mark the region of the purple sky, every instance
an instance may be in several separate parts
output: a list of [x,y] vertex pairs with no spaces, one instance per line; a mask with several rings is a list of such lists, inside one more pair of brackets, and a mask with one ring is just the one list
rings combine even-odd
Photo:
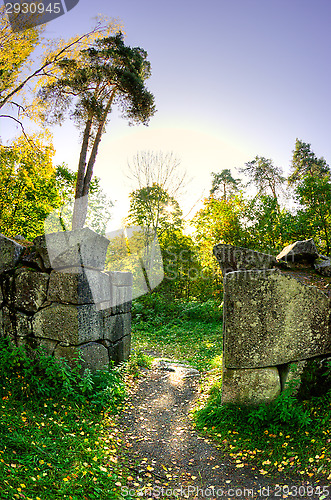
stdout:
[[[123,173],[127,163],[138,150],[155,149],[175,152],[193,179],[186,196],[181,200],[185,210],[210,189],[210,172],[228,168],[240,167],[258,154],[272,159],[287,172],[296,137],[311,143],[315,153],[331,163],[331,73],[330,69],[331,57],[331,0],[206,0],[202,2],[182,0],[164,2],[152,0],[80,0],[78,6],[64,16],[48,24],[46,34],[65,37],[89,30],[95,15],[102,14],[121,19],[127,36],[125,41],[132,46],[140,46],[148,52],[152,67],[152,76],[147,85],[155,95],[158,112],[147,127],[128,127],[125,122],[114,114],[103,140],[95,171],[104,181],[104,186],[114,201],[118,200],[117,217],[125,215],[127,195],[132,188]],[[54,130],[58,161],[66,161],[73,170],[77,165],[79,144],[77,132],[73,127],[67,125]]]

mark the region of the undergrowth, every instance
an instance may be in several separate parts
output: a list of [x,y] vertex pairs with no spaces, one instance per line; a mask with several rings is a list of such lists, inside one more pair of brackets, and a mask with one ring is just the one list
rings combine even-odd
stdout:
[[215,389],[210,390],[210,397],[194,415],[195,423],[198,429],[210,435],[224,447],[235,461],[238,469],[248,463],[254,464],[261,474],[275,476],[280,473],[293,477],[300,476],[317,479],[322,478],[331,479],[331,425],[330,421],[331,413],[331,392],[327,393],[321,397],[302,401],[296,398],[296,384],[293,380],[286,388],[273,402],[255,407],[221,403],[221,392],[220,385]]
[[93,499],[112,499],[121,498],[119,491],[124,468],[119,462],[119,457],[121,442],[112,417],[122,406],[126,393],[122,369],[102,370],[92,374],[88,369],[81,373],[79,362],[71,369],[65,361],[58,362],[41,351],[35,351],[32,360],[22,348],[12,347],[6,340],[0,339],[0,389],[1,401],[0,424],[0,499],[23,498],[37,500],[60,499],[80,500],[84,498]]

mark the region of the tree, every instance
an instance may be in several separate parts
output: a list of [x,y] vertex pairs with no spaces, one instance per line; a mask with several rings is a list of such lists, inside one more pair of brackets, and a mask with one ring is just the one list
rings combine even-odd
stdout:
[[274,165],[271,159],[267,159],[263,157],[257,156],[252,161],[245,163],[246,167],[238,170],[248,176],[250,180],[249,180],[248,184],[253,184],[257,187],[258,194],[262,194],[266,195],[271,193],[277,202],[278,205],[277,193],[277,189],[281,188],[282,185],[286,179],[282,176],[282,170]]
[[28,239],[32,239],[43,232],[44,221],[50,212],[62,202],[56,184],[56,171],[52,163],[52,158],[54,154],[54,149],[49,143],[45,146],[43,138],[39,136],[31,137],[37,147],[32,149],[22,135],[9,148],[0,145],[0,233],[11,237],[19,234]]
[[147,60],[147,53],[139,47],[132,48],[124,44],[122,32],[115,35],[98,40],[90,47],[79,52],[79,57],[63,59],[57,64],[62,76],[40,90],[39,96],[45,105],[44,119],[51,123],[61,123],[64,119],[66,112],[70,111],[78,126],[83,132],[76,184],[75,202],[72,225],[73,229],[83,227],[86,216],[90,184],[101,138],[113,106],[116,102],[121,108],[124,116],[132,123],[140,123],[147,124],[150,118],[155,112],[154,97],[145,86],[145,81],[151,74],[150,64]]
[[5,12],[5,7],[0,7],[0,94],[0,103],[5,93],[14,89],[19,77],[23,70],[23,64],[25,72],[27,69],[26,64],[29,57],[40,40],[40,36],[42,28],[38,27],[32,28],[28,30],[17,32],[13,32]]
[[27,88],[31,94],[32,83],[36,88],[55,80],[59,75],[58,63],[65,58],[78,56],[80,50],[86,48],[98,39],[119,31],[121,27],[115,20],[98,19],[93,29],[86,33],[75,36],[66,41],[60,39],[55,42],[50,39],[44,40],[44,50],[40,60],[34,61],[31,56],[33,52],[40,44],[43,27],[39,26],[23,31],[13,32],[9,23],[4,7],[0,7],[0,109],[4,110],[0,118],[13,120],[19,124],[24,135],[23,118],[38,119],[39,100],[33,99],[26,100],[25,92]]
[[221,199],[225,200],[234,193],[238,191],[241,183],[240,179],[233,179],[230,169],[223,169],[220,173],[216,173],[212,172],[211,174],[213,177],[212,183],[212,187],[210,191],[210,195],[216,196],[220,191]]
[[[73,172],[64,164],[56,167],[56,188],[61,199],[61,204],[53,213],[51,218],[48,217],[46,231],[51,232],[57,230],[61,226],[62,230],[72,230],[72,217],[75,198],[75,188],[77,176],[77,172]],[[100,234],[105,235],[107,225],[111,217],[111,210],[113,206],[112,202],[103,191],[100,185],[101,181],[99,177],[95,176],[91,181],[90,190],[89,202],[86,220],[88,227]]]
[[316,175],[307,174],[296,187],[296,193],[297,199],[304,209],[298,210],[297,217],[305,231],[310,237],[314,237],[319,244],[323,247],[323,251],[329,256],[331,248],[330,236],[331,220],[331,191],[330,174],[324,174],[321,178]]
[[293,152],[292,163],[292,174],[289,176],[288,181],[289,185],[294,185],[302,180],[306,175],[317,176],[323,176],[326,174],[330,173],[330,169],[323,157],[318,159],[314,152],[311,149],[311,145],[300,140],[296,138],[295,148]]
[[172,197],[175,197],[181,193],[187,182],[187,175],[185,170],[182,170],[180,166],[181,162],[172,152],[168,153],[149,151],[142,151],[137,153],[129,164],[129,178],[133,179],[140,189],[144,187],[149,187],[156,185],[160,187]]
[[155,183],[151,186],[143,187],[134,191],[130,195],[130,205],[129,214],[126,221],[146,228],[146,234],[153,237],[160,236],[165,231],[180,229],[183,223],[182,218],[182,212],[177,201],[171,196],[158,184]]
[[286,239],[288,233],[290,233],[289,228],[290,217],[288,211],[284,208],[280,208],[275,198],[270,195],[257,195],[252,199],[247,201],[244,217],[247,221],[246,226],[246,231],[247,235],[246,246],[253,249],[268,253],[273,253],[280,250],[286,245],[292,242]]
[[325,252],[329,255],[331,248],[330,234],[331,214],[331,185],[330,180],[331,172],[330,168],[323,157],[318,158],[312,150],[311,145],[296,138],[295,148],[293,152],[292,163],[292,172],[288,179],[289,185],[293,187],[295,197],[300,206],[297,213],[298,228],[302,227],[301,232],[310,237],[314,237],[323,247]]
[[221,279],[221,270],[216,260],[213,256],[213,246],[219,243],[222,243],[241,246],[245,246],[246,239],[246,235],[244,223],[245,204],[241,196],[235,196],[228,200],[211,197],[205,199],[203,208],[199,210],[192,220],[192,224],[195,228],[194,238],[199,248],[199,255],[201,264],[205,272],[211,276],[214,288],[220,287]]

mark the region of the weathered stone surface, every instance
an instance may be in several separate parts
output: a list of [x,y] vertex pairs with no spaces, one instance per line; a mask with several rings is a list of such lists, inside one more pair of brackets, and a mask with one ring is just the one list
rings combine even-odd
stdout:
[[113,286],[112,289],[113,299],[112,297],[113,310],[113,314],[120,314],[130,312],[132,307],[132,288],[129,286]]
[[55,348],[54,355],[55,359],[64,358],[70,365],[74,364],[74,360],[81,356],[81,363],[83,369],[88,368],[93,371],[107,367],[109,363],[109,358],[108,349],[102,345],[94,342],[91,342],[77,347],[68,346],[60,344]]
[[54,304],[41,310],[34,315],[32,324],[35,336],[45,338],[62,341],[66,341],[70,344],[77,345],[87,342],[98,340],[103,338],[102,317],[92,304],[73,306],[75,305]]
[[113,315],[110,309],[101,311],[102,318],[103,332],[103,338],[108,340],[113,343],[117,341],[124,336],[131,334],[131,314],[129,313],[118,315]]
[[63,303],[81,304],[98,303],[111,300],[111,287],[108,274],[96,270],[88,269],[82,269],[81,273],[75,273],[52,271],[50,277],[48,292],[48,300]]
[[58,341],[50,340],[51,339],[36,338],[36,340],[38,347],[43,348],[46,352],[47,354],[52,355],[53,355],[56,347],[58,345]]
[[221,268],[223,276],[224,275],[229,272],[242,270],[261,269],[272,269],[276,264],[276,258],[272,255],[266,254],[249,249],[225,244],[219,244],[213,247],[213,252]]
[[44,271],[45,269],[44,264],[43,266],[43,261],[38,253],[34,251],[28,253],[24,253],[21,258],[21,262],[23,266],[31,267],[38,270]]
[[329,331],[329,318],[330,314],[328,297],[319,289],[305,285],[290,276],[281,274],[279,270],[271,270],[259,271],[250,271],[227,273],[224,279],[224,360],[226,368],[252,368],[274,366],[331,352],[331,337]]
[[284,248],[276,257],[277,261],[284,261],[289,263],[304,260],[311,262],[318,258],[318,252],[313,239],[297,241],[296,242]]
[[14,300],[14,304],[16,308],[30,312],[35,312],[40,308],[46,299],[47,295],[47,288],[49,279],[49,275],[46,273],[42,273],[23,268],[15,271],[15,279],[14,292],[15,296]]
[[276,398],[280,393],[281,389],[279,373],[276,367],[269,367],[257,369],[247,369],[237,370],[229,369],[223,367],[222,392],[222,404],[229,403],[247,405],[257,405],[270,402]]
[[24,250],[24,247],[13,240],[4,236],[0,234],[0,274],[6,271],[14,268]]
[[123,361],[125,361],[129,359],[130,351],[131,340],[131,336],[130,335],[122,338],[115,344],[109,348],[109,352],[110,358],[115,364],[115,365]]
[[330,277],[331,275],[331,260],[327,258],[319,258],[314,261],[314,268],[316,272],[324,276]]
[[10,337],[14,338],[14,332],[15,332],[13,324],[14,325],[15,323],[13,313],[12,314],[8,307],[4,306],[2,309],[2,330],[3,336]]
[[77,230],[64,232],[52,233],[38,237],[34,241],[35,247],[42,259],[46,268],[52,268],[56,270],[78,266],[81,267],[89,267],[102,270],[104,269],[106,254],[109,242],[108,239],[87,228]]
[[22,337],[31,336],[33,332],[32,329],[31,317],[24,314],[18,311],[17,311],[15,315],[16,323],[16,335]]
[[110,272],[107,272],[110,278],[112,285],[117,286],[132,286],[133,284],[133,276],[131,272],[125,272],[114,271]]

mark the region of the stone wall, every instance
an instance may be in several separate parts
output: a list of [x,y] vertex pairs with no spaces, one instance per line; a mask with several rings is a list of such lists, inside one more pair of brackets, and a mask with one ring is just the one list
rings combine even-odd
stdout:
[[33,349],[42,345],[47,352],[57,358],[65,358],[71,363],[74,358],[81,354],[83,366],[95,370],[107,365],[112,361],[116,364],[128,358],[130,353],[131,321],[132,274],[123,272],[104,272],[104,265],[109,240],[87,229],[37,237],[32,244],[0,236],[0,337],[8,336],[15,345]]
[[[223,274],[224,297],[223,348],[223,370],[222,399],[223,403],[256,404],[267,402],[278,396],[294,376],[291,369],[295,364],[298,368],[296,375],[303,380],[309,371],[319,369],[331,355],[330,279],[325,277],[326,259],[318,255],[313,239],[302,242],[297,242],[282,251],[277,258],[247,249],[220,244],[214,248],[214,254],[220,264]],[[324,263],[321,274],[323,278],[316,274],[319,269],[315,263],[322,259]]]

